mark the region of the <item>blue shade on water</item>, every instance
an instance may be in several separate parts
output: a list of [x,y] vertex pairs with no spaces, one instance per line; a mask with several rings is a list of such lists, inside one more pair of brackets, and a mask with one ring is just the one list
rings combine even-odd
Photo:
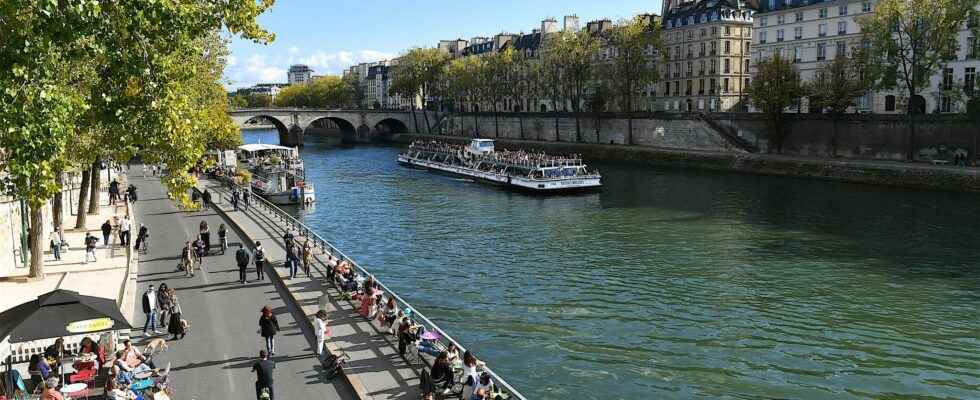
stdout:
[[[906,190],[770,177],[599,164],[606,186],[601,193],[560,197],[535,197],[402,167],[395,164],[396,147],[328,148],[311,139],[302,151],[309,179],[317,185],[316,209],[295,212],[478,354],[531,399],[687,399],[691,398],[894,399],[980,399],[980,202],[979,196]],[[247,131],[247,141],[275,142],[275,132]]]

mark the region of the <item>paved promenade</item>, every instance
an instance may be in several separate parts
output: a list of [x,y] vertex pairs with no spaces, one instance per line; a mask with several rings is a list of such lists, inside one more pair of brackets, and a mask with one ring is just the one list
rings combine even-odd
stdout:
[[[137,301],[150,283],[158,287],[163,283],[175,288],[186,319],[192,324],[185,339],[169,342],[169,350],[155,358],[161,367],[171,362],[175,398],[191,400],[232,399],[254,399],[254,375],[250,369],[264,343],[257,333],[260,308],[266,304],[273,308],[283,329],[277,337],[275,380],[276,398],[280,400],[305,399],[354,399],[354,395],[343,379],[325,380],[318,362],[312,354],[311,343],[313,339],[304,315],[296,310],[278,288],[268,280],[257,283],[254,268],[250,270],[248,284],[239,284],[234,252],[243,239],[229,226],[229,251],[224,255],[212,255],[205,258],[202,269],[191,279],[177,271],[178,254],[185,241],[196,235],[200,221],[207,220],[212,233],[212,243],[217,243],[217,229],[224,220],[213,211],[185,212],[177,210],[156,178],[141,178],[136,174],[130,180],[139,187],[141,196],[137,208],[140,220],[150,228],[150,253],[141,257],[139,268],[139,284],[135,296]],[[136,307],[133,336],[138,344],[146,341],[140,333],[144,320],[140,307]]]
[[[306,329],[313,329],[308,322],[319,309],[319,299],[326,292],[331,296],[326,306],[333,338],[327,342],[331,352],[341,351],[351,357],[345,369],[346,378],[361,399],[381,400],[386,399],[420,399],[418,372],[399,355],[393,345],[397,345],[397,339],[382,333],[375,324],[362,318],[349,302],[340,300],[339,295],[333,287],[320,282],[326,282],[321,264],[312,268],[312,279],[301,275],[294,279],[288,279],[288,271],[281,267],[285,258],[285,250],[282,243],[282,236],[285,232],[283,224],[277,218],[262,211],[259,207],[253,206],[247,211],[233,211],[226,200],[217,205],[250,238],[261,242],[270,260],[277,267],[270,273],[278,277],[280,284],[287,288],[307,318]],[[202,180],[201,186],[228,200],[228,190],[218,183]],[[298,237],[301,244],[304,238]],[[322,263],[322,257],[316,263]]]

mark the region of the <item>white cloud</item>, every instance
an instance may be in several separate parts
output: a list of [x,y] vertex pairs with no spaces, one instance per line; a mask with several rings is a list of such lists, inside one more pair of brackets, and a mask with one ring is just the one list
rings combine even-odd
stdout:
[[321,50],[306,52],[293,45],[284,52],[252,54],[243,57],[244,62],[233,56],[229,56],[225,76],[231,81],[229,88],[238,88],[251,86],[257,83],[282,82],[287,81],[287,70],[291,64],[299,63],[309,65],[316,75],[341,74],[344,68],[357,63],[377,61],[393,58],[395,54],[372,50],[341,51],[329,52]]

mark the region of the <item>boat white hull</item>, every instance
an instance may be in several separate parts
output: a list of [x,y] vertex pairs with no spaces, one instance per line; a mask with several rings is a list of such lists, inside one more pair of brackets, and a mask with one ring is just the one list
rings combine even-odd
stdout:
[[476,170],[471,168],[449,165],[437,162],[416,159],[399,154],[397,161],[401,164],[471,178],[485,182],[538,193],[552,193],[556,192],[590,190],[601,188],[601,177],[571,177],[548,179],[532,179]]

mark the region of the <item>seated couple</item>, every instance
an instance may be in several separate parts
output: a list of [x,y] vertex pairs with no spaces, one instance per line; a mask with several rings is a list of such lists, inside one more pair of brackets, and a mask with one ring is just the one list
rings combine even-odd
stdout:
[[146,371],[155,371],[156,367],[153,363],[152,359],[146,357],[136,348],[132,344],[129,340],[124,340],[124,349],[116,351],[116,359],[113,364],[113,372],[119,382],[126,385],[132,383],[135,374]]

